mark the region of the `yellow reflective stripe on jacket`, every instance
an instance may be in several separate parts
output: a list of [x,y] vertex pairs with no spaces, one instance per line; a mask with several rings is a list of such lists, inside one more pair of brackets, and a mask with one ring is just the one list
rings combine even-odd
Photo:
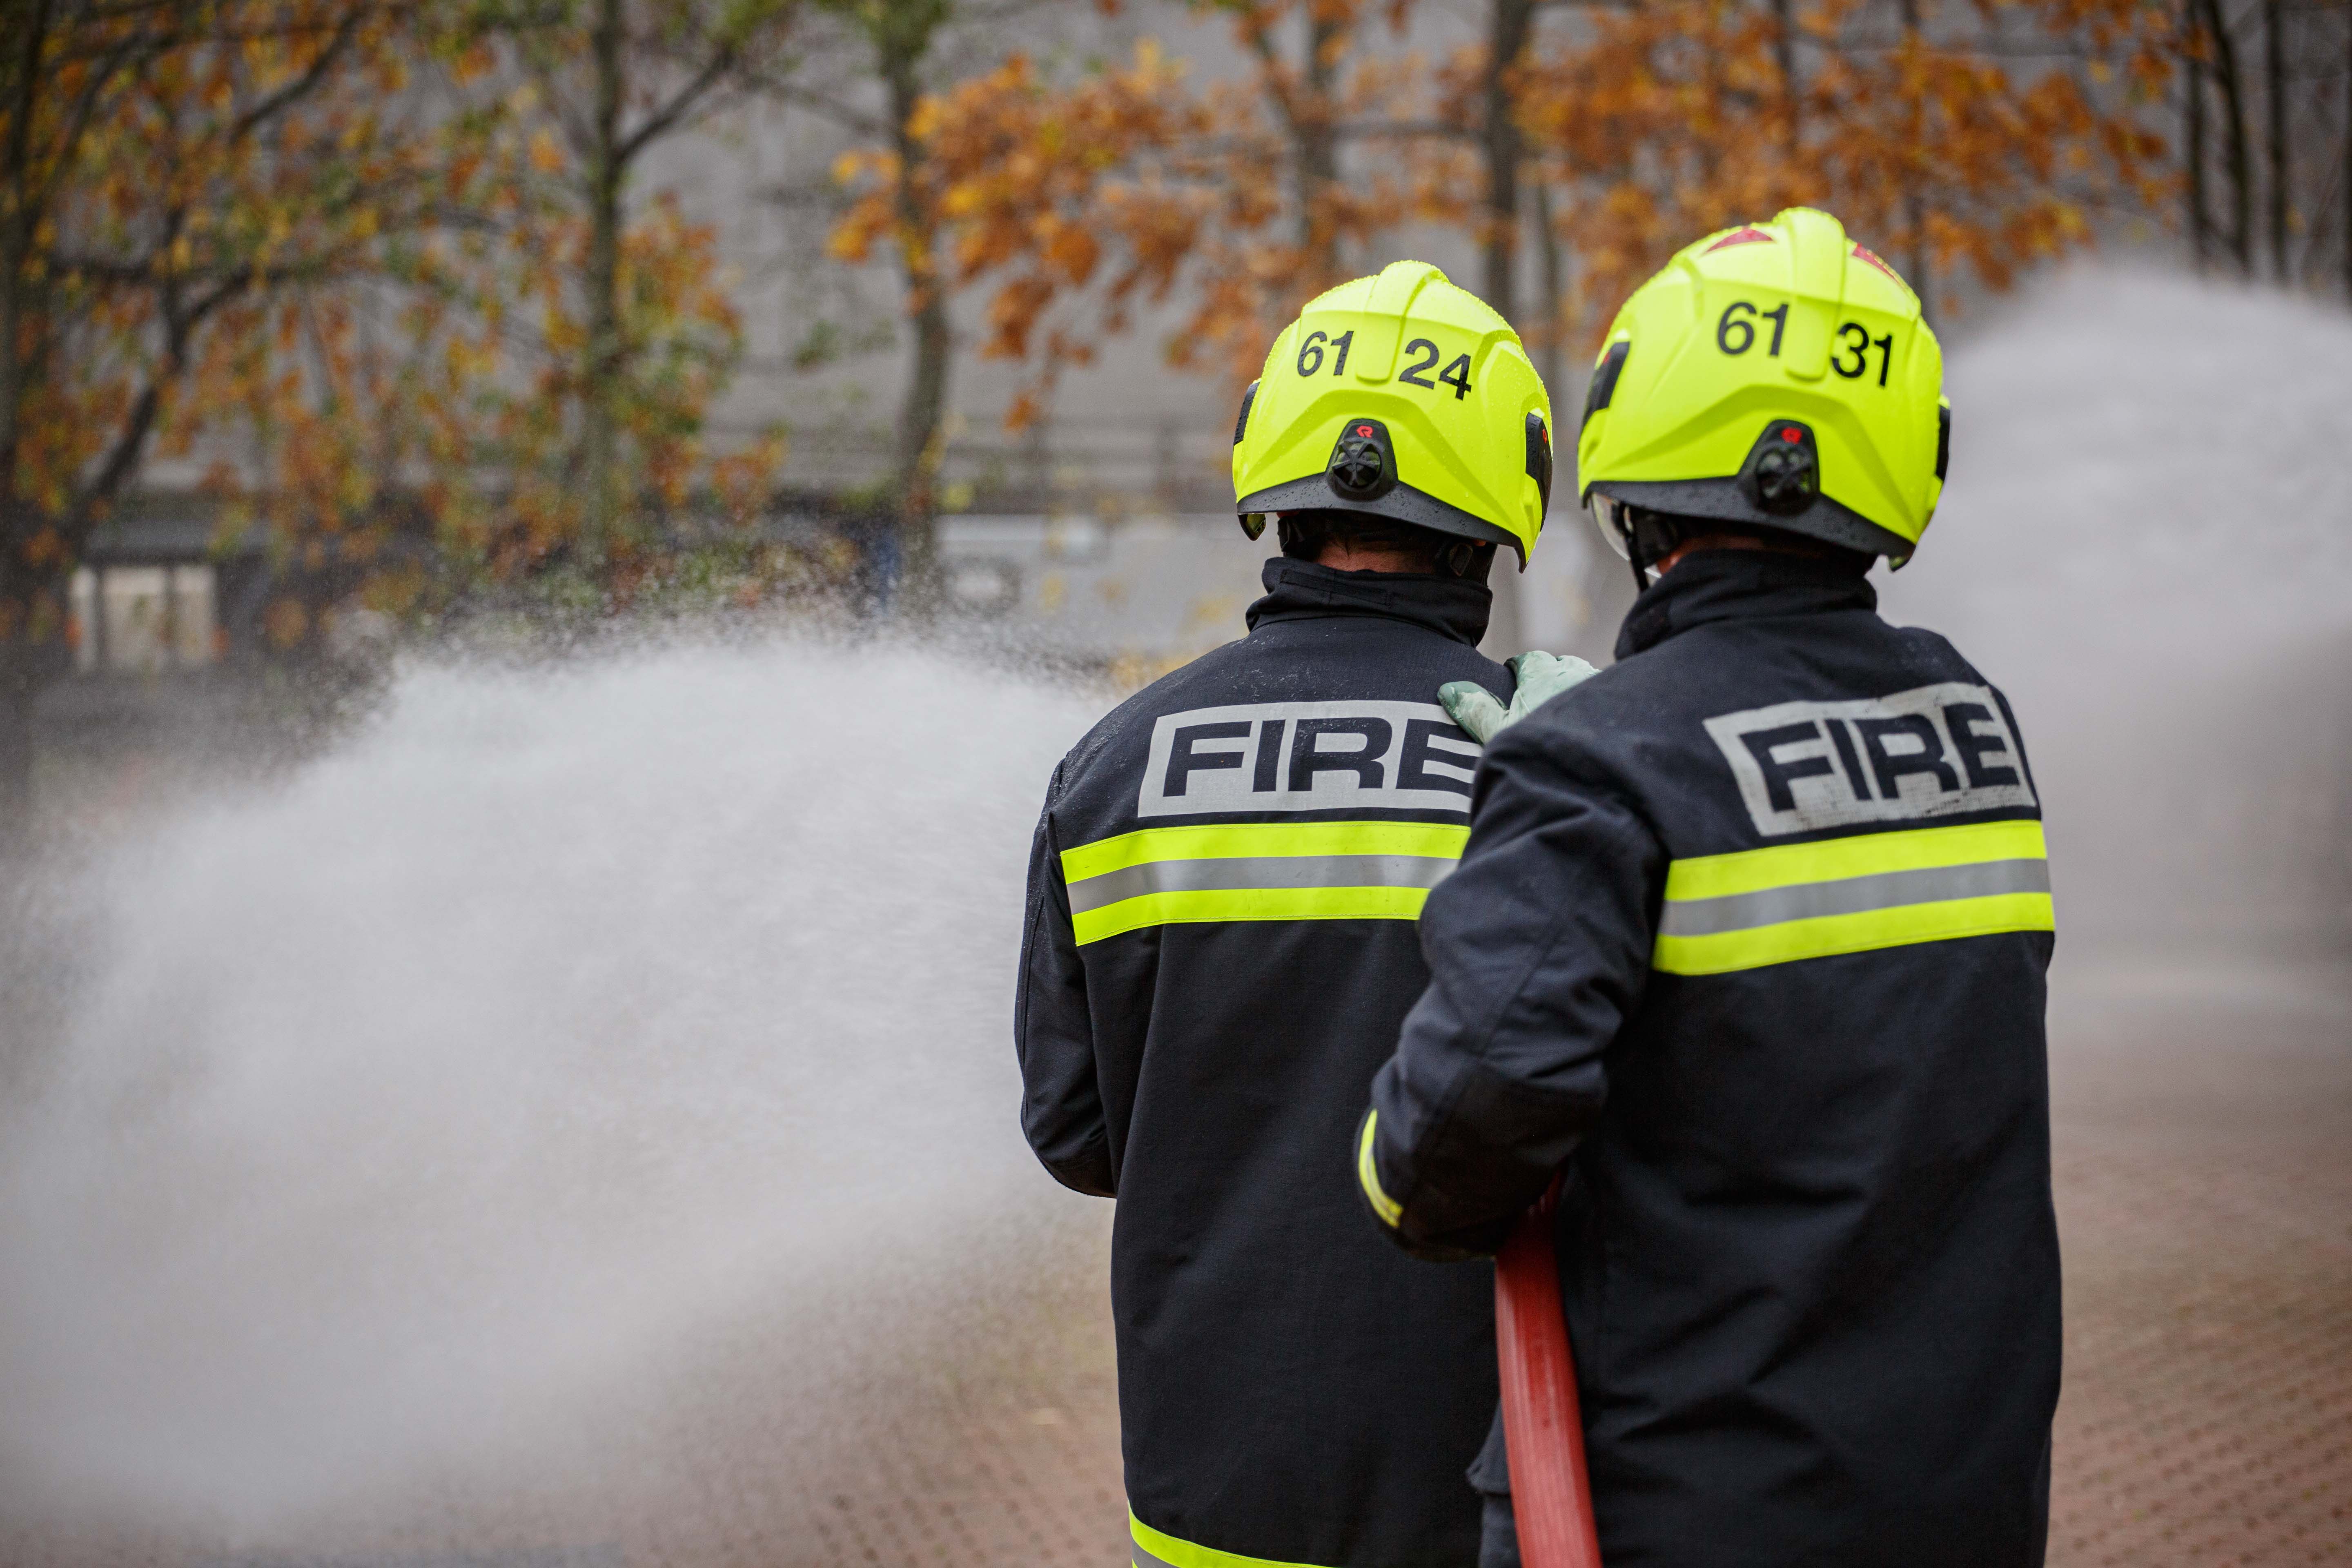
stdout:
[[1468,833],[1467,826],[1391,821],[1361,820],[1302,823],[1231,824],[1143,829],[1064,850],[1060,857],[1066,879],[1073,883],[1138,864],[1191,858],[1363,854],[1429,855],[1458,859]]
[[1384,821],[1346,821],[1297,824],[1246,824],[1146,829],[1071,848],[1060,857],[1071,903],[1075,937],[1080,945],[1150,925],[1211,921],[1417,918],[1430,889],[1455,866],[1467,836],[1467,826]]
[[1358,1157],[1358,1173],[1360,1184],[1376,1213],[1384,1223],[1393,1228],[1399,1224],[1402,1207],[1387,1195],[1380,1182],[1373,1150],[1378,1114],[1376,1109],[1368,1113],[1360,1137]]
[[1130,1512],[1133,1568],[1318,1568],[1318,1565],[1269,1559],[1221,1551],[1182,1541],[1144,1524]]
[[1664,973],[1712,974],[1793,961],[1969,936],[2055,928],[2042,828],[2039,821],[2014,821],[1866,835],[1676,861],[1670,867],[1653,965]]

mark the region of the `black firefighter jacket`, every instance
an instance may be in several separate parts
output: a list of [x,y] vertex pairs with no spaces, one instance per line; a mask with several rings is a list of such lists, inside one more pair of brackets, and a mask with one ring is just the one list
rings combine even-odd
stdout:
[[1636,603],[1612,668],[1495,738],[1477,776],[1471,839],[1457,872],[1432,895],[1419,931],[1433,978],[1373,1089],[1357,1164],[1367,1199],[1410,1246],[1484,1253],[1567,1162],[1557,1237],[1602,1549],[1612,1568],[2020,1568],[2043,1561],[2051,1420],[2060,1381],[2060,1276],[2049,1171],[2043,1000],[2053,927],[2038,801],[2009,704],[1940,636],[1881,621],[1870,584],[1851,566],[1789,555],[1711,552],[1679,563]]
[[1431,1269],[1400,1255],[1362,1222],[1349,1163],[1356,1112],[1427,978],[1412,923],[1428,892],[1460,855],[1477,750],[1434,702],[1441,683],[1469,679],[1507,698],[1508,673],[1475,651],[1490,607],[1485,586],[1440,577],[1346,573],[1282,558],[1268,563],[1247,636],[1162,679],[1108,716],[1057,767],[1034,846],[1016,1019],[1026,1136],[1046,1168],[1068,1187],[1118,1199],[1111,1265],[1125,1467],[1137,1564],[1206,1568],[1235,1557],[1341,1568],[1457,1568],[1476,1559],[1479,1501],[1462,1479],[1485,1437],[1496,1397],[1490,1269]]

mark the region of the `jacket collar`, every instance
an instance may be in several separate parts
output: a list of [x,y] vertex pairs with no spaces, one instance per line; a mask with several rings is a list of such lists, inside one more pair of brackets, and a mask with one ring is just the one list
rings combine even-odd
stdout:
[[1246,610],[1249,629],[1286,621],[1339,616],[1381,616],[1408,622],[1473,647],[1484,637],[1493,603],[1490,590],[1483,584],[1435,574],[1347,572],[1286,557],[1277,557],[1265,563],[1261,579],[1267,593]]
[[1876,592],[1866,577],[1867,565],[1857,571],[1854,560],[1800,555],[1767,551],[1710,550],[1695,552],[1664,574],[1636,599],[1623,624],[1614,652],[1621,660],[1694,626],[1721,620],[1876,609]]

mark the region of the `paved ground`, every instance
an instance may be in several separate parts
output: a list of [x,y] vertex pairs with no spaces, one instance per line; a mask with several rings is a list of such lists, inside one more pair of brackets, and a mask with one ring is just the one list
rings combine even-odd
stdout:
[[2053,1564],[2283,1565],[2352,1561],[2352,1009],[2336,987],[2310,978],[2200,976],[2143,969],[2090,976],[2063,992],[2055,1017],[2056,1175],[2067,1271],[2067,1367],[2054,1454]]
[[[2053,1016],[2058,1192],[2068,1267],[2067,1372],[2057,1439],[2051,1561],[2055,1567],[2224,1568],[2352,1562],[2352,985],[2341,975],[2084,968],[2066,973]],[[563,1477],[490,1489],[480,1476],[450,1478],[360,1529],[340,1525],[306,1549],[166,1540],[52,1520],[0,1520],[0,1563],[9,1567],[342,1564],[368,1568],[1103,1568],[1124,1560],[1111,1366],[1100,1304],[1098,1229],[1070,1249],[1085,1256],[991,1310],[1016,1332],[905,1332],[898,1362],[866,1369],[861,1394],[818,1415],[786,1391],[744,1394],[746,1369],[793,1352],[750,1340],[713,1348],[696,1395],[614,1419],[605,1471],[591,1489]]]
[[[2053,1016],[2056,1178],[2068,1272],[2067,1366],[2054,1459],[2052,1568],[2245,1568],[2352,1562],[2352,994],[2327,973],[2200,973],[2142,965],[2065,973]],[[841,1496],[815,1562],[1099,1566],[1119,1560],[1115,1412],[1099,1373],[1034,1391],[1033,1408],[1004,1407],[972,1423],[969,1452],[907,1468],[904,1491]]]
[[[2336,975],[2209,973],[2139,965],[2064,974],[2053,1017],[2056,1181],[2067,1268],[2067,1364],[2054,1458],[2052,1568],[2247,1568],[2352,1562],[2352,998]],[[1095,1376],[1037,1393],[1034,1414],[1009,1408],[975,1425],[971,1452],[922,1472],[903,1496],[842,1497],[837,1521],[814,1562],[1097,1567],[1119,1560],[1115,1421],[1107,1385]]]

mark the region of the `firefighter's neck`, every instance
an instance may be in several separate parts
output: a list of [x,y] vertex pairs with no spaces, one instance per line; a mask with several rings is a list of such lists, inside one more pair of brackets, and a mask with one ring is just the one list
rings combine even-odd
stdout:
[[1819,552],[1779,545],[1750,535],[1733,533],[1707,533],[1685,540],[1655,563],[1654,570],[1661,577],[1685,559],[1697,552],[1711,550],[1759,551],[1785,554],[1815,554]]
[[1436,568],[1425,551],[1391,546],[1370,545],[1334,538],[1325,542],[1315,563],[1339,571],[1429,574]]

